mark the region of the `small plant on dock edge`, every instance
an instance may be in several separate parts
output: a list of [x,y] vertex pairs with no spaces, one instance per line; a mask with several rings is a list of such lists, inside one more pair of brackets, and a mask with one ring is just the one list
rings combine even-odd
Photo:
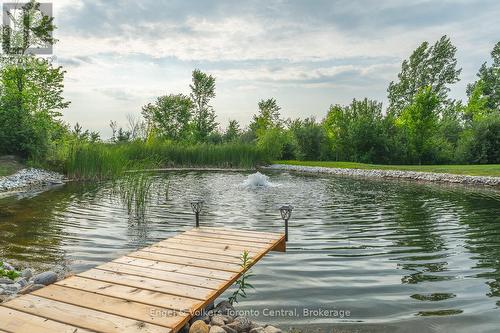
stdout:
[[247,279],[254,275],[249,270],[252,263],[252,259],[247,250],[244,250],[240,258],[241,262],[240,266],[242,267],[243,273],[240,278],[235,282],[238,288],[229,298],[230,304],[238,303],[238,297],[245,298],[247,297],[246,290],[250,288],[254,289],[253,285],[247,282]]

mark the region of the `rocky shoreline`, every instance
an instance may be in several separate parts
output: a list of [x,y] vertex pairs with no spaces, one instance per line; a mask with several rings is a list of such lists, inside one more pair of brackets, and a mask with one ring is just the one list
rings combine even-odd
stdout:
[[384,178],[431,182],[437,182],[473,185],[500,186],[500,177],[476,176],[472,176],[444,173],[419,172],[413,171],[391,170],[379,170],[335,168],[308,166],[278,164],[267,166],[262,169],[271,170],[290,171],[295,172],[321,174],[376,178]]
[[39,289],[56,282],[62,278],[64,274],[64,272],[57,273],[51,270],[37,273],[32,268],[19,269],[10,264],[5,261],[0,260],[0,304],[21,295],[26,294]]
[[0,177],[0,194],[3,193],[35,190],[50,186],[62,184],[64,183],[64,176],[58,173],[40,169],[30,168],[28,169],[23,169],[10,176]]
[[205,309],[201,315],[193,319],[182,329],[181,333],[282,333],[282,330],[274,326],[257,323],[244,316],[239,316],[238,313],[230,302],[226,301],[222,301],[211,309]]

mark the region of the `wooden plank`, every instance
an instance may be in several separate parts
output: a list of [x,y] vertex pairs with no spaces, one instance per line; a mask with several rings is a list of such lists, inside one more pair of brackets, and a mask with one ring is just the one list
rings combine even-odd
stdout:
[[97,267],[95,268],[97,269],[127,274],[153,278],[159,280],[182,283],[183,284],[203,287],[211,289],[217,289],[222,285],[223,281],[181,273],[173,272],[163,272],[153,268],[140,267],[114,262],[110,262]]
[[167,262],[172,263],[183,264],[197,267],[214,269],[232,272],[239,272],[242,268],[237,264],[233,264],[211,261],[204,259],[199,259],[182,257],[171,255],[161,254],[143,251],[138,251],[131,253],[127,256],[133,257],[153,260]]
[[229,257],[240,258],[243,252],[239,251],[232,251],[225,249],[210,248],[206,247],[203,248],[198,246],[172,242],[160,242],[151,246],[157,247],[174,249],[181,250],[187,250],[193,252],[199,253],[214,254],[221,255]]
[[213,261],[223,262],[227,263],[238,264],[240,263],[240,257],[231,257],[209,253],[195,252],[187,250],[179,250],[167,248],[156,246],[151,246],[141,249],[141,251],[144,251],[156,253],[174,255],[184,257],[200,259],[205,259]]
[[189,240],[195,241],[204,242],[207,246],[211,244],[217,244],[237,246],[244,250],[251,250],[258,251],[263,249],[267,247],[266,245],[258,245],[252,244],[250,245],[245,242],[237,241],[231,241],[219,240],[201,237],[202,236],[194,236],[181,234],[179,235],[174,237],[174,239],[178,239]]
[[182,264],[178,264],[162,262],[148,259],[137,258],[125,256],[112,261],[114,262],[121,263],[143,267],[149,267],[159,271],[173,272],[177,272],[196,276],[207,277],[213,279],[225,280],[230,279],[238,273],[231,272],[221,271],[211,269],[195,267]]
[[255,238],[251,238],[244,235],[246,234],[235,235],[231,235],[212,233],[199,230],[190,230],[183,233],[183,235],[187,235],[198,236],[206,238],[217,239],[221,239],[227,241],[236,241],[248,243],[249,245],[253,245],[261,247],[269,245],[275,241],[275,239]]
[[21,311],[49,319],[58,321],[66,324],[75,326],[100,332],[113,333],[133,332],[148,333],[159,333],[172,332],[167,328],[143,322],[101,312],[65,303],[55,301],[32,295],[25,295],[7,302],[4,306]]
[[52,285],[33,292],[30,294],[49,299],[87,308],[132,319],[165,327],[172,328],[177,328],[180,323],[185,323],[188,319],[188,314],[174,310],[167,311],[166,309],[143,304],[131,301],[131,300],[113,297],[94,294],[90,292],[79,290],[58,285]]
[[150,278],[142,277],[131,275],[94,269],[93,269],[77,274],[77,276],[128,286],[137,288],[150,290],[167,294],[181,296],[195,299],[202,300],[212,293],[212,289],[200,287],[191,286],[179,283],[158,280]]
[[206,232],[221,234],[234,235],[239,235],[243,234],[251,238],[269,239],[276,240],[280,238],[284,233],[272,233],[240,229],[224,228],[216,227],[200,227],[197,229]]
[[19,311],[2,306],[0,306],[0,332],[19,333],[64,333],[92,333],[93,331],[88,330],[65,324]]
[[242,246],[226,245],[228,244],[211,243],[204,241],[188,239],[174,238],[169,238],[169,239],[162,241],[157,245],[161,245],[165,243],[169,244],[170,243],[175,243],[187,245],[196,246],[201,249],[207,248],[218,249],[222,251],[234,251],[239,252],[240,256],[244,250],[248,250],[249,253],[253,255],[259,252],[259,250],[251,249],[246,248]]
[[110,283],[96,280],[74,276],[55,283],[59,285],[82,290],[101,295],[116,297],[146,304],[157,307],[177,310],[190,313],[194,312],[198,308],[202,301],[190,298],[166,294],[158,292]]

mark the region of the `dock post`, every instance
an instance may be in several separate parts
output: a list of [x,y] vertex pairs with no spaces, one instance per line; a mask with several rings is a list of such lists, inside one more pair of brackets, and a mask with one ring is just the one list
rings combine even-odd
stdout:
[[202,209],[204,201],[202,200],[196,200],[190,203],[193,211],[195,214],[196,224],[196,228],[199,228],[199,215]]
[[285,221],[285,241],[288,241],[288,220],[290,219],[292,211],[293,211],[293,206],[289,205],[283,205],[280,209],[279,208],[282,219]]

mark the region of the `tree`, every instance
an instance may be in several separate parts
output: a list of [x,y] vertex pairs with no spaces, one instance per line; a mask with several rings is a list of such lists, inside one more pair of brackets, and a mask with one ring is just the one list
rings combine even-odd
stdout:
[[191,119],[194,105],[193,101],[188,96],[181,94],[175,95],[172,94],[158,97],[154,104],[149,103],[142,108],[142,113],[150,128],[156,130],[159,135],[167,139],[179,141],[180,140],[187,140],[189,133],[189,123]]
[[231,142],[236,140],[241,134],[241,130],[239,124],[236,120],[230,120],[227,128],[224,134],[224,141],[227,142]]
[[263,132],[269,129],[276,127],[280,127],[281,123],[280,114],[281,107],[279,107],[275,98],[270,98],[265,100],[260,100],[258,104],[259,111],[258,114],[253,116],[253,120],[250,125],[250,129],[258,136]]
[[0,79],[0,151],[6,153],[13,153],[37,159],[42,158],[47,153],[64,126],[59,119],[61,115],[60,111],[70,105],[62,96],[65,71],[60,67],[53,66],[49,60],[36,57],[28,53],[29,47],[43,43],[54,43],[51,33],[55,28],[51,18],[39,11],[39,4],[32,1],[22,7],[22,13],[18,21],[14,22],[14,28],[3,26],[2,36],[3,50],[7,53],[1,58]]
[[386,162],[388,157],[387,154],[387,141],[384,118],[382,112],[382,104],[377,101],[366,99],[360,100],[354,99],[350,105],[346,106],[336,105],[332,105],[323,123],[328,137],[331,141],[333,147],[333,151],[336,160],[345,160],[359,162]]
[[190,96],[194,104],[194,115],[192,119],[193,131],[194,137],[197,142],[205,142],[210,134],[217,128],[218,124],[216,121],[216,116],[212,107],[209,103],[211,99],[215,97],[215,78],[203,72],[196,68],[192,73],[192,83],[190,86],[191,92]]
[[[500,110],[500,42],[497,42],[492,51],[491,56],[493,60],[492,64],[489,68],[486,62],[482,64],[477,75],[480,79],[473,84],[469,84],[467,88],[467,94],[469,97],[469,101],[473,101],[474,104],[481,100],[483,111],[496,111]],[[473,106],[477,109],[477,104]]]
[[425,87],[420,90],[415,97],[412,104],[404,108],[400,115],[396,121],[397,125],[404,130],[408,140],[410,159],[421,164],[427,157],[427,161],[431,161],[430,156],[432,149],[432,144],[437,125],[438,119],[436,111],[440,101],[438,96],[432,89],[432,87]]
[[315,119],[312,117],[302,120],[298,119],[291,122],[290,129],[294,136],[296,147],[296,157],[300,160],[323,160],[328,157],[329,153],[327,148],[328,140],[325,129],[322,125],[317,123]]
[[458,82],[461,69],[456,69],[457,61],[455,56],[456,52],[456,48],[451,42],[449,38],[445,35],[440,38],[433,46],[429,46],[428,42],[423,42],[412,54],[408,60],[404,60],[398,78],[397,82],[392,81],[388,88],[388,92],[389,106],[388,111],[396,116],[406,107],[412,103],[415,96],[423,87],[430,87],[431,91],[435,94],[441,103],[450,103],[447,96],[449,89],[448,85]]
[[46,47],[54,44],[57,40],[51,36],[56,27],[53,23],[54,18],[44,14],[40,9],[40,3],[33,0],[20,7],[21,13],[18,17],[9,11],[6,12],[12,24],[2,26],[2,48],[5,54],[12,55],[26,55],[30,47]]

